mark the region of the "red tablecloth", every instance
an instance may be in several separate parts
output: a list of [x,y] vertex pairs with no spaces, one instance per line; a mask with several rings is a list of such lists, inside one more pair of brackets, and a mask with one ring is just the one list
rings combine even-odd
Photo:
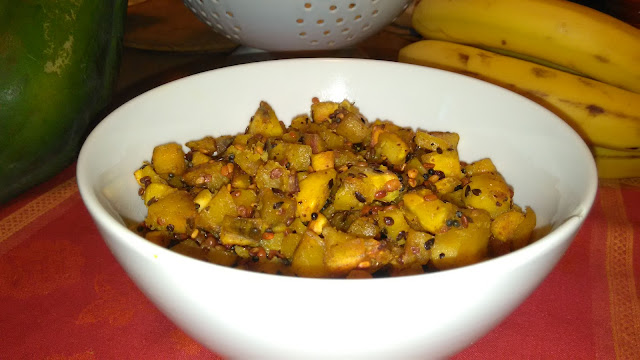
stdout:
[[[218,359],[222,358],[207,350],[179,330],[153,306],[135,286],[115,260],[105,245],[83,204],[76,186],[74,168],[70,167],[55,178],[0,208],[0,359]],[[485,337],[455,358],[464,359],[639,359],[640,352],[640,179],[601,182],[593,210],[565,257],[531,297],[500,325]]]

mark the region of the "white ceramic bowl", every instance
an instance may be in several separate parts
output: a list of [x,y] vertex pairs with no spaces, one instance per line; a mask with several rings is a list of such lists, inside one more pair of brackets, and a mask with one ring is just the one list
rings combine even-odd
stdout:
[[[220,69],[172,82],[133,99],[109,115],[94,129],[81,150],[76,173],[82,197],[111,251],[137,285],[156,306],[193,338],[215,351],[234,358],[284,359],[335,358],[343,359],[440,358],[462,350],[496,326],[536,288],[563,255],[590,210],[597,188],[596,168],[587,147],[573,130],[546,109],[516,94],[481,81],[448,72],[411,65],[379,61],[344,59],[298,59],[257,63]],[[515,203],[534,207],[540,225],[554,228],[548,235],[521,250],[479,264],[448,271],[405,277],[359,280],[299,278],[261,274],[201,262],[158,247],[129,231],[123,224],[122,217],[140,220],[146,215],[132,172],[150,156],[153,146],[168,141],[184,142],[207,134],[216,135],[242,132],[261,99],[269,102],[283,121],[307,111],[312,97],[337,101],[346,98],[355,102],[369,119],[380,118],[423,129],[456,131],[461,135],[460,158],[469,161],[490,156],[515,190]]]
[[412,0],[284,0],[183,0],[185,5],[203,22],[210,26],[215,31],[240,44],[254,48],[271,51],[295,51],[339,49],[352,46],[381,30],[384,26],[388,25],[405,10]]

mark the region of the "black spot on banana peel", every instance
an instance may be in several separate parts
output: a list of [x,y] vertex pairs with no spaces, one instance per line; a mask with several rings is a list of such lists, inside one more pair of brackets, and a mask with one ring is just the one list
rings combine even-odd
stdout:
[[586,108],[591,116],[596,116],[600,114],[602,114],[606,111],[601,107],[596,105],[590,104],[592,105],[587,105]]
[[459,53],[458,52],[458,57],[459,61],[463,64],[466,68],[469,60],[469,56],[467,54]]
[[538,67],[533,67],[531,70],[535,77],[540,78],[551,78],[555,77],[555,73],[547,69],[542,68]]

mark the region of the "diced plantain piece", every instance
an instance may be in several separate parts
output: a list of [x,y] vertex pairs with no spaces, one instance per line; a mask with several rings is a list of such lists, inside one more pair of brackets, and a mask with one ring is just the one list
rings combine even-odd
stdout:
[[239,217],[225,216],[222,222],[220,234],[220,242],[225,245],[255,246],[259,245],[265,228],[261,219],[251,218],[243,218]]
[[349,150],[334,150],[334,168],[338,169],[345,166],[349,167],[358,163],[364,162],[365,158],[361,155],[353,152]]
[[193,229],[187,224],[195,218],[197,213],[195,205],[190,195],[185,191],[176,191],[166,195],[164,197],[148,206],[148,213],[145,222],[148,228],[155,230],[165,230],[177,233],[188,233]]
[[519,249],[529,244],[533,240],[532,237],[537,221],[537,217],[534,211],[530,207],[526,207],[524,220],[520,223],[512,235],[512,249],[515,250]]
[[324,262],[327,269],[333,276],[346,276],[351,270],[358,269],[362,269],[373,272],[385,265],[391,260],[391,255],[387,248],[379,241],[369,238],[364,238],[351,235],[337,230],[329,226],[325,226],[322,234],[325,241],[325,249]]
[[274,188],[286,193],[294,193],[298,191],[298,180],[296,172],[290,170],[276,162],[270,160],[259,167],[255,177],[255,183],[259,189],[268,189],[266,188],[274,189]]
[[283,239],[281,246],[281,254],[288,259],[292,259],[295,251],[302,237],[306,231],[306,227],[299,219],[295,219],[290,226]]
[[487,158],[482,159],[467,165],[464,169],[465,171],[465,175],[469,177],[483,173],[497,173],[497,169],[491,159]]
[[224,266],[232,266],[236,264],[239,258],[237,254],[232,250],[228,250],[224,247],[220,246],[217,246],[210,248],[206,255],[206,260],[213,263]]
[[389,209],[384,209],[377,214],[377,218],[380,228],[386,235],[389,240],[400,242],[405,239],[410,229],[410,227],[405,218],[402,209],[398,208],[393,208]]
[[454,219],[457,209],[453,204],[442,202],[434,193],[427,189],[422,189],[406,193],[403,198],[404,209],[407,217],[411,219],[420,226],[423,230],[434,234],[442,232],[447,229],[447,220]]
[[143,166],[134,172],[134,176],[136,180],[141,187],[144,187],[148,185],[148,183],[155,183],[166,184],[167,182],[156,173],[153,167],[149,164]]
[[330,120],[330,116],[339,108],[339,104],[335,102],[326,101],[328,102],[321,102],[315,103],[311,105],[311,113],[313,121],[320,123],[325,121]]
[[217,149],[216,139],[210,136],[206,136],[201,139],[186,142],[186,146],[194,152],[199,152],[203,154],[210,155],[216,154]]
[[274,193],[271,188],[263,188],[260,193],[260,206],[259,217],[264,221],[266,225],[272,227],[277,224],[289,221],[289,219],[294,219],[295,217],[296,202],[291,198],[284,195],[285,194]]
[[499,174],[493,173],[482,173],[470,177],[469,182],[463,189],[464,193],[463,200],[465,205],[471,208],[487,210],[493,220],[499,215],[510,210],[512,203],[512,197],[510,188]]
[[233,176],[231,181],[231,185],[233,188],[240,189],[246,189],[250,187],[252,183],[252,177],[240,169],[236,169],[234,168]]
[[427,264],[431,259],[432,253],[431,249],[435,241],[434,235],[424,232],[412,230],[408,230],[404,247],[403,262],[405,266],[415,264],[422,266]]
[[440,195],[451,193],[461,188],[461,180],[457,178],[453,177],[446,177],[435,182],[436,191]]
[[207,252],[202,248],[201,248],[197,242],[191,239],[187,239],[182,241],[171,248],[171,250],[183,255],[200,260],[207,261]]
[[213,192],[217,191],[220,188],[230,182],[230,178],[222,174],[226,171],[222,169],[227,167],[226,163],[218,161],[209,161],[209,162],[194,166],[188,169],[182,176],[182,180],[186,184],[193,187],[206,188]]
[[238,166],[246,173],[251,176],[255,176],[259,167],[267,160],[268,153],[260,154],[250,149],[246,149],[246,145],[230,145],[225,153],[225,157],[232,158],[234,163]]
[[522,212],[518,211],[511,210],[501,214],[497,216],[491,224],[491,232],[493,237],[501,241],[506,242],[512,240],[514,233],[517,228],[524,220],[525,216]]
[[213,159],[209,156],[205,154],[198,151],[196,151],[191,153],[191,164],[192,166],[196,166],[207,162]]
[[249,124],[247,134],[261,134],[268,137],[275,136],[281,136],[284,132],[284,127],[277,117],[274,110],[272,108],[267,102],[261,101],[259,106],[252,118]]
[[271,159],[282,164],[289,164],[289,168],[304,172],[311,164],[311,158],[312,150],[310,146],[301,144],[279,143],[268,151],[270,161]]
[[374,219],[370,217],[358,217],[350,224],[346,233],[360,237],[367,237],[372,238],[376,236],[380,231],[379,227]]
[[154,148],[152,156],[152,163],[157,174],[166,179],[167,177],[180,176],[186,171],[186,165],[185,154],[182,148],[182,145],[175,143],[166,143],[168,144],[159,145]]
[[238,215],[237,208],[229,191],[226,187],[222,187],[213,197],[204,208],[200,209],[196,217],[195,222],[196,227],[212,232],[218,232],[222,224],[224,217],[227,216],[235,217]]
[[450,143],[446,139],[442,137],[437,136],[425,131],[420,130],[416,131],[414,140],[417,146],[421,148],[435,152],[443,152],[448,149],[455,150],[456,146]]
[[167,231],[150,231],[146,233],[144,237],[151,242],[155,244],[166,248],[167,247],[169,246],[173,237],[171,233]]
[[371,131],[363,117],[356,113],[348,112],[344,116],[340,121],[336,129],[336,133],[344,137],[348,141],[354,144],[364,142],[370,135]]
[[334,168],[334,151],[326,151],[311,155],[311,166],[314,171],[320,171],[329,169]]
[[150,183],[145,189],[143,197],[144,199],[144,203],[148,205],[154,202],[163,198],[167,195],[179,190],[166,184],[156,183]]
[[334,197],[334,206],[336,210],[358,210],[363,208],[365,204],[378,200],[384,202],[389,202],[393,201],[398,197],[401,184],[397,176],[392,171],[373,169],[369,167],[354,166],[339,175],[340,183]]
[[213,198],[213,194],[207,189],[205,189],[198,192],[198,193],[194,199],[194,202],[199,213],[200,212],[206,208],[206,207]]
[[304,144],[310,146],[312,150],[312,154],[317,154],[323,152],[327,150],[327,146],[325,142],[321,136],[315,133],[305,133],[302,138]]
[[306,128],[311,121],[310,120],[309,116],[308,116],[304,114],[296,116],[292,119],[290,127],[292,129],[299,130],[306,129]]
[[245,217],[253,217],[254,211],[258,205],[258,196],[254,190],[248,189],[233,189],[231,192],[231,196],[235,204],[238,212],[238,216]]
[[325,170],[311,173],[303,180],[299,184],[300,191],[296,195],[296,216],[300,218],[304,223],[313,219],[313,213],[317,215],[325,204],[327,200],[336,177],[336,171],[332,169]]
[[458,179],[462,178],[463,176],[462,170],[458,154],[456,150],[442,150],[440,151],[436,151],[425,154],[420,157],[422,163],[426,163],[433,164],[433,170],[442,171],[446,177],[452,177]]
[[389,164],[396,165],[400,165],[404,163],[407,155],[410,151],[408,145],[397,135],[393,133],[384,131],[380,134],[374,148],[376,156],[386,160]]
[[329,275],[324,263],[325,247],[324,240],[318,235],[311,231],[306,231],[303,235],[293,255],[291,266],[292,271],[298,276],[318,278],[325,277]]
[[436,268],[441,270],[459,267],[479,262],[485,260],[488,255],[488,247],[491,234],[490,225],[491,219],[486,211],[482,210],[463,210],[464,216],[469,218],[468,227],[464,227],[452,228],[447,232],[435,234],[435,243],[431,249],[431,262]]

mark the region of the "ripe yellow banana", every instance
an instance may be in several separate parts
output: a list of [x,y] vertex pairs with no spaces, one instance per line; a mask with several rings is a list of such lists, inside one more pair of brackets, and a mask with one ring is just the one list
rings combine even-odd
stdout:
[[609,157],[595,156],[595,161],[597,169],[598,175],[601,178],[609,179],[618,178],[625,178],[640,177],[640,156],[632,157]]
[[591,150],[594,156],[601,157],[640,157],[640,151],[630,151],[620,150],[605,148],[597,146],[591,146]]
[[439,68],[472,76],[493,83],[524,95],[546,107],[563,119],[577,131],[588,144],[603,147],[629,151],[640,150],[640,94],[618,88],[610,85],[530,62],[472,47],[445,41],[423,40],[411,44],[401,49],[399,55],[399,61]]
[[597,80],[640,93],[640,30],[620,20],[582,5],[562,0],[426,0],[419,3],[413,11],[412,22],[414,29],[427,39],[443,40],[485,48],[491,48],[510,51],[527,56],[531,59],[538,58],[573,70]]

